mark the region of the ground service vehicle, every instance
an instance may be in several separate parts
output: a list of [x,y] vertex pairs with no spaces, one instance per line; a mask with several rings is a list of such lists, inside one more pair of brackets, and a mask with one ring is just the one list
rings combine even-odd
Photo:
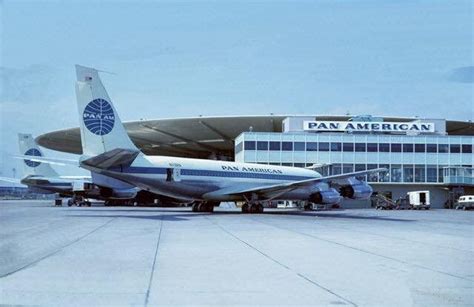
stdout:
[[467,210],[474,208],[474,195],[464,195],[466,196],[461,196],[458,200],[455,208],[458,210],[460,209]]
[[426,209],[426,210],[430,209],[430,191],[411,191],[413,192],[408,192],[407,194],[409,201],[409,205],[408,209],[412,209],[417,210]]

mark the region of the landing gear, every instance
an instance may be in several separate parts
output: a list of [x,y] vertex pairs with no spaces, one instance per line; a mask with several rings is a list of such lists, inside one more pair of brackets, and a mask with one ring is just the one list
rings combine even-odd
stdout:
[[207,212],[212,213],[214,210],[215,203],[213,202],[194,202],[192,206],[192,211],[195,212]]
[[242,213],[263,213],[264,209],[263,205],[260,203],[254,203],[250,204],[248,203],[244,203],[242,206]]
[[70,207],[74,205],[77,206],[85,206],[89,207],[91,206],[91,202],[87,200],[87,199],[80,195],[74,195],[72,198],[68,199],[67,204]]

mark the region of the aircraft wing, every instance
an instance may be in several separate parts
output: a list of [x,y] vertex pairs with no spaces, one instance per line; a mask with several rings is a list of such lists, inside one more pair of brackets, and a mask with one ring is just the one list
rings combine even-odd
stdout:
[[14,178],[8,177],[0,177],[0,181],[3,181],[12,183],[21,184],[21,179]]
[[222,189],[205,194],[204,197],[210,198],[227,195],[239,195],[252,193],[269,198],[275,198],[289,191],[311,185],[318,182],[325,182],[367,175],[367,174],[387,171],[387,168],[378,168],[376,169],[367,170],[322,177],[318,177],[297,181],[257,187],[241,188],[242,187],[237,188],[231,187]]
[[28,160],[42,163],[51,164],[64,166],[66,165],[70,165],[79,166],[79,164],[78,160],[61,158],[52,158],[40,156],[21,155],[17,155],[13,157],[17,159]]

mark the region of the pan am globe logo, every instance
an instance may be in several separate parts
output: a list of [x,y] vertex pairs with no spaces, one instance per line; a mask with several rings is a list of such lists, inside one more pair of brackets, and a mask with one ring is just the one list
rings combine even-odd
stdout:
[[103,99],[95,99],[88,103],[84,110],[83,115],[83,120],[86,127],[89,131],[97,135],[101,136],[110,133],[114,126],[115,118],[114,112],[109,102]]
[[[40,151],[37,149],[33,148],[28,150],[23,154],[26,156],[32,156],[41,157],[42,155]],[[42,163],[40,162],[34,161],[26,159],[24,159],[25,164],[30,167],[36,167],[40,165]]]

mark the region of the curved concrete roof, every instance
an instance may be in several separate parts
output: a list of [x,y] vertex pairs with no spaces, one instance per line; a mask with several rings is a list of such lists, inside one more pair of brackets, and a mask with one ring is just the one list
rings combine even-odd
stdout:
[[[233,141],[239,134],[245,131],[264,132],[281,132],[283,120],[290,115],[264,115],[260,116],[225,116],[164,119],[133,121],[124,123],[129,135],[135,144],[145,153],[151,155],[165,155],[204,158],[209,158],[214,155],[233,159],[234,146]],[[51,132],[38,136],[36,140],[38,144],[49,149],[70,153],[78,154],[82,153],[79,128],[71,128]],[[474,135],[474,124],[471,122],[447,120],[447,129],[449,135]],[[354,116],[313,116],[317,120],[345,121]],[[385,121],[398,121],[402,122],[415,120],[417,118],[383,117]]]

